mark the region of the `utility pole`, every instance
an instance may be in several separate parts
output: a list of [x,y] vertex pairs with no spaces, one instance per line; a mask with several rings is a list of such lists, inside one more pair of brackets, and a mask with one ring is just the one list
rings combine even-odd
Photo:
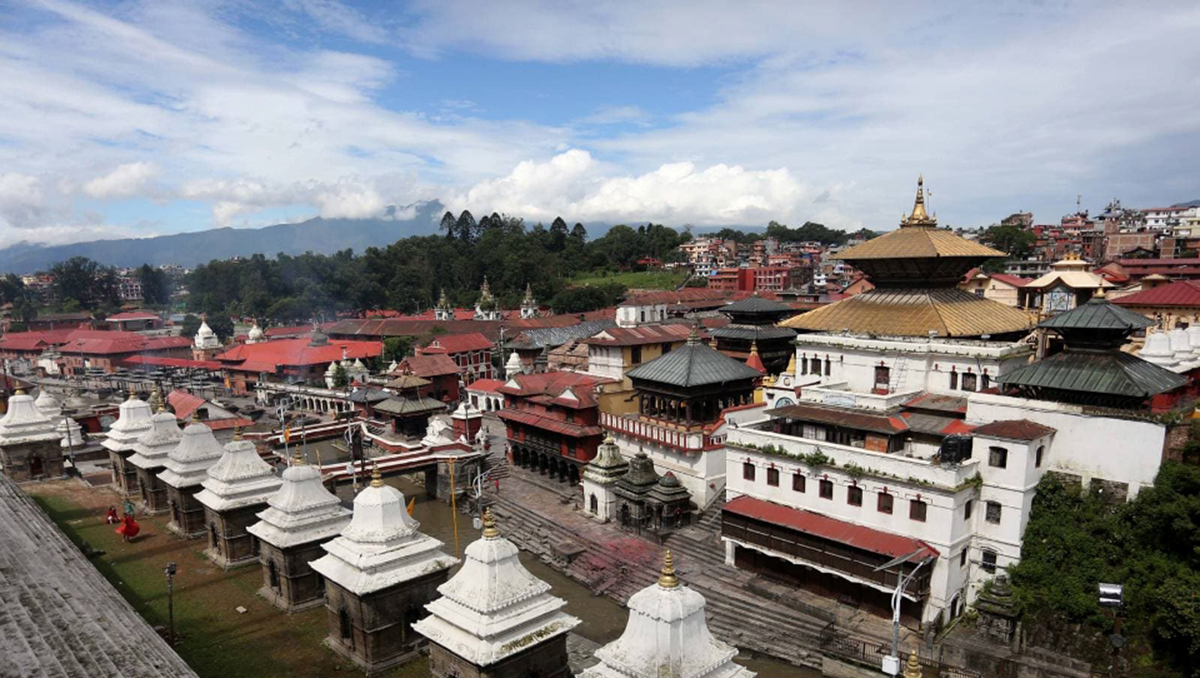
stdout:
[[173,648],[175,644],[175,637],[173,611],[173,578],[177,571],[177,566],[175,562],[168,562],[165,572],[167,578],[168,598],[168,614],[169,618],[168,635],[168,644]]
[[896,558],[878,567],[874,568],[874,572],[885,571],[893,567],[897,567],[897,580],[896,587],[891,597],[893,618],[893,633],[891,653],[883,659],[882,669],[885,674],[896,676],[900,673],[900,664],[898,643],[900,622],[900,614],[904,588],[915,576],[920,568],[931,560],[928,556],[918,562],[915,568],[905,577],[903,570],[903,564],[908,562],[915,557],[925,552],[924,547],[907,555]]

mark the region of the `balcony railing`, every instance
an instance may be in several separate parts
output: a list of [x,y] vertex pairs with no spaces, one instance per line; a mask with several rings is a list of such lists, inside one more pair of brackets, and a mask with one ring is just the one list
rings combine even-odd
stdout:
[[602,428],[635,438],[655,443],[686,452],[697,452],[720,448],[725,443],[726,433],[712,434],[700,430],[686,431],[629,416],[601,413],[600,424]]

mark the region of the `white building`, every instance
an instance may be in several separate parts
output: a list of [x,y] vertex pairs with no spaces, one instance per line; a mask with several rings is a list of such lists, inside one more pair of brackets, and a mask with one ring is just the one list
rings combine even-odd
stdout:
[[600,663],[584,671],[579,678],[661,678],[665,676],[704,678],[753,678],[754,673],[732,661],[738,653],[737,649],[714,638],[709,631],[704,613],[706,602],[702,595],[679,582],[673,566],[671,554],[667,552],[664,565],[658,582],[634,594],[628,601],[629,617],[625,631],[618,639],[598,649],[595,654]]

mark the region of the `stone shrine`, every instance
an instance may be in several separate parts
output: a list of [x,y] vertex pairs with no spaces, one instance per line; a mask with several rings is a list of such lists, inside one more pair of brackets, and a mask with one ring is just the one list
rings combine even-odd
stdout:
[[605,522],[614,518],[617,510],[617,500],[614,490],[619,479],[627,473],[630,466],[621,454],[610,433],[599,447],[596,458],[589,462],[582,475],[582,481],[586,513],[591,517]]
[[179,443],[164,462],[164,469],[157,477],[167,488],[167,501],[172,516],[167,528],[183,538],[196,538],[202,536],[205,530],[205,508],[194,496],[202,489],[202,483],[208,478],[207,470],[222,457],[224,450],[208,426],[200,422],[197,411],[193,412],[191,423],[184,429]]
[[244,440],[239,429],[218,461],[207,470],[208,478],[202,482],[203,488],[194,498],[204,506],[208,545],[205,553],[215,564],[226,569],[250,563],[258,559],[259,547],[257,539],[246,530],[257,521],[257,513],[265,508],[269,498],[279,490],[281,482],[274,469],[260,457],[253,442]]
[[177,447],[182,438],[182,433],[178,426],[176,418],[160,404],[159,411],[152,418],[151,429],[140,437],[133,447],[135,453],[126,461],[136,472],[138,495],[141,500],[143,513],[156,514],[169,510],[169,499],[167,493],[167,485],[160,480],[158,476],[163,469],[170,452]]
[[679,676],[713,678],[753,678],[754,673],[732,662],[739,650],[712,637],[708,629],[704,611],[706,602],[701,594],[679,583],[669,550],[658,582],[634,594],[627,603],[630,613],[626,628],[621,637],[597,650],[595,656],[601,663],[584,671],[579,678],[660,678],[664,676]]
[[489,509],[484,513],[482,538],[467,546],[463,564],[458,573],[437,589],[443,596],[425,606],[430,614],[415,624],[413,628],[431,641],[430,665],[433,678],[525,678],[530,675],[545,678],[568,678],[572,675],[568,666],[566,643],[568,632],[581,621],[563,612],[566,602],[550,594],[550,586],[531,574],[519,561],[519,550],[512,542],[502,537]]
[[122,496],[130,496],[136,488],[137,477],[135,468],[125,462],[134,452],[133,446],[141,436],[150,430],[153,413],[149,404],[139,399],[134,391],[130,389],[128,398],[119,407],[118,419],[110,426],[106,439],[100,444],[108,450],[111,464],[113,485]]
[[260,559],[264,575],[264,585],[258,593],[281,609],[292,612],[320,604],[324,599],[324,581],[310,566],[311,562],[325,553],[321,545],[337,536],[349,524],[351,512],[342,506],[338,498],[325,487],[319,467],[308,465],[298,453],[288,468],[281,473],[282,484],[279,490],[268,502],[268,507],[258,514],[259,521],[248,528],[248,532],[260,541]]
[[63,472],[62,448],[59,443],[60,437],[56,429],[56,423],[38,409],[33,397],[19,390],[9,397],[8,410],[0,421],[0,462],[3,466],[4,474],[15,481],[20,482],[61,476]]
[[407,514],[405,496],[398,490],[384,484],[376,467],[370,485],[355,498],[352,521],[337,538],[323,545],[327,554],[311,563],[311,568],[326,579],[326,605],[330,631],[326,644],[370,674],[403,663],[417,656],[424,639],[412,627],[424,614],[424,607],[438,596],[437,588],[447,581],[450,570],[459,560],[442,552],[442,542],[419,531],[419,523]]

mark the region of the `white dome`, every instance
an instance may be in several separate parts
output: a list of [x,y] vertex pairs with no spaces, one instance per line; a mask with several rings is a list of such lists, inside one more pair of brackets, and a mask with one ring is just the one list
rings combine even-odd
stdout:
[[56,398],[45,388],[41,388],[38,396],[35,402],[36,407],[44,414],[48,417],[55,419],[61,415],[62,410],[62,406]]
[[203,320],[194,338],[194,344],[196,348],[204,350],[219,348],[220,342],[214,331],[208,325],[205,319]]
[[1177,327],[1168,333],[1170,347],[1176,359],[1185,362],[1191,359],[1192,355],[1192,350],[1187,331],[1181,327]]
[[0,445],[10,445],[49,440],[57,440],[56,423],[38,409],[32,396],[19,392],[9,397],[8,410],[0,422]]
[[517,352],[513,350],[510,354],[508,359],[505,364],[505,371],[507,376],[510,376],[524,372],[524,366]]
[[255,322],[254,324],[248,333],[248,343],[256,343],[262,341],[265,335],[262,329]]
[[1147,335],[1143,348],[1137,353],[1142,359],[1165,368],[1170,368],[1178,363],[1171,348],[1171,343],[1167,334],[1162,332],[1152,332]]

